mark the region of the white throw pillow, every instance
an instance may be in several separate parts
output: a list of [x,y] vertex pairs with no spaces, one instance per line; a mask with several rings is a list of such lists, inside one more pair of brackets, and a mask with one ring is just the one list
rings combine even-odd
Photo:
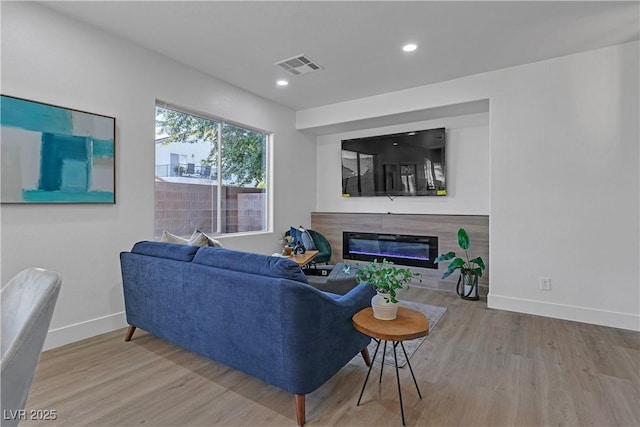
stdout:
[[164,229],[161,239],[162,242],[167,242],[201,247],[208,246],[209,243],[207,237],[204,233],[198,232],[194,232],[190,238],[188,239],[175,235],[165,230]]
[[164,230],[161,239],[162,242],[176,243],[181,244],[189,244],[189,239],[184,238],[173,234],[169,232],[166,230]]
[[188,242],[189,245],[194,246],[204,247],[209,245],[208,239],[206,235],[204,233],[200,232],[194,232]]
[[206,237],[208,241],[208,245],[214,247],[223,247],[221,243],[218,240],[214,239],[203,232],[196,228],[194,232],[194,234],[196,233],[200,233]]

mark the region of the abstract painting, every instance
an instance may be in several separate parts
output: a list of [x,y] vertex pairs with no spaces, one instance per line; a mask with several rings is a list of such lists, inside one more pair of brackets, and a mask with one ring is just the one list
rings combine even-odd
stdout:
[[0,202],[7,203],[115,203],[115,118],[8,96],[2,95],[0,107]]

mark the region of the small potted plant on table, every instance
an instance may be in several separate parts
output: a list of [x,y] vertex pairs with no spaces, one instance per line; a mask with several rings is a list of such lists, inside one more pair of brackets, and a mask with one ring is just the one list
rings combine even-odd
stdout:
[[481,257],[470,259],[467,250],[470,245],[470,240],[468,234],[464,228],[458,229],[458,246],[465,251],[465,259],[457,257],[455,253],[451,251],[436,258],[435,263],[451,260],[447,270],[442,276],[442,280],[453,274],[456,270],[460,269],[460,275],[456,288],[458,295],[467,300],[479,300],[478,289],[478,280],[482,275],[485,268],[485,264]]
[[359,267],[356,276],[360,282],[371,286],[375,288],[377,293],[371,300],[374,317],[381,320],[392,320],[396,318],[398,307],[398,301],[396,297],[396,290],[403,288],[406,284],[410,283],[414,277],[421,277],[420,273],[413,273],[407,268],[398,268],[391,262],[383,259],[381,263],[375,260],[371,263],[363,267]]

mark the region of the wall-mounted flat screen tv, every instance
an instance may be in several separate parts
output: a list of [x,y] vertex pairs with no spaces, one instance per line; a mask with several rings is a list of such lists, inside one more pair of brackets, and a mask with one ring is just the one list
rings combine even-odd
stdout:
[[447,194],[445,176],[445,128],[432,129],[345,140],[341,141],[342,155],[342,197],[379,196],[443,196]]

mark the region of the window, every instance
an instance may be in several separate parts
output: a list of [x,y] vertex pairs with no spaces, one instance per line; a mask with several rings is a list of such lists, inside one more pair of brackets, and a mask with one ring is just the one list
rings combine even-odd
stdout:
[[199,116],[163,106],[156,106],[155,163],[156,167],[155,190],[155,237],[161,237],[163,230],[182,236],[190,236],[196,228],[208,234],[224,234],[267,230],[267,159],[269,135],[263,132],[223,121]]

